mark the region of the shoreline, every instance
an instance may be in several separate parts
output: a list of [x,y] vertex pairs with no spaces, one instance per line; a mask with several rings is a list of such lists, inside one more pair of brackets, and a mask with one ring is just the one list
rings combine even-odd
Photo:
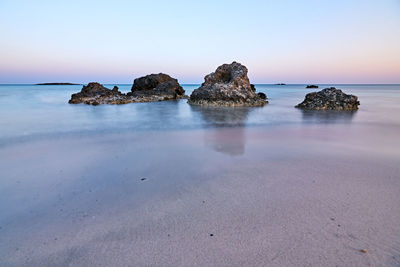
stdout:
[[[400,247],[398,243],[400,228],[397,222],[400,218],[400,181],[395,177],[399,172],[400,149],[392,143],[397,138],[398,128],[389,129],[355,125],[349,128],[345,124],[333,127],[290,127],[285,129],[213,128],[207,130],[116,134],[41,141],[16,145],[0,150],[1,167],[9,179],[3,180],[3,212],[0,234],[5,243],[0,244],[0,259],[11,265],[36,265],[45,266],[69,264],[90,265],[162,264],[167,265],[240,265],[244,263],[258,265],[361,265],[394,265],[399,263]],[[385,143],[375,141],[383,130],[386,135]],[[16,158],[24,162],[24,171],[19,167]],[[5,218],[16,220],[5,224]],[[367,249],[369,253],[361,253],[360,249]]]

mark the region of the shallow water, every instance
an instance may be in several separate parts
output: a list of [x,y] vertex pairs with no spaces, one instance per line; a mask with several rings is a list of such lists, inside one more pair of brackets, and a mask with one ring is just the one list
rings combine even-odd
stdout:
[[[151,130],[178,130],[199,129],[218,126],[239,126],[248,127],[257,126],[313,124],[329,123],[381,123],[400,124],[400,116],[392,116],[399,113],[400,91],[400,85],[336,85],[346,92],[358,95],[361,103],[360,110],[354,113],[316,112],[304,112],[293,107],[304,99],[305,94],[316,89],[305,89],[303,85],[289,85],[285,86],[265,85],[257,85],[257,90],[266,93],[270,102],[266,107],[258,108],[219,109],[215,111],[208,109],[193,107],[187,104],[186,100],[151,103],[139,103],[127,105],[103,105],[94,107],[85,105],[71,105],[67,103],[71,94],[80,90],[81,86],[47,86],[25,85],[0,85],[0,144],[5,144],[12,140],[28,139],[37,136],[46,136],[75,133],[136,131]],[[198,86],[186,84],[185,89],[188,95]],[[129,91],[131,85],[118,85],[123,92]],[[320,88],[328,87],[320,84]]]
[[[361,103],[358,112],[304,112],[293,107],[311,90],[302,85],[257,85],[257,90],[267,93],[270,103],[263,108],[210,108],[190,107],[185,100],[163,102],[92,106],[67,104],[70,94],[80,90],[80,86],[1,86],[0,94],[0,266],[60,266],[193,265],[230,266],[234,265],[321,266],[386,266],[400,264],[400,141],[400,85],[341,85],[336,87],[358,96]],[[197,86],[183,86],[189,94]],[[123,91],[129,90],[129,85],[119,85]],[[360,249],[368,249],[368,254],[360,253]]]

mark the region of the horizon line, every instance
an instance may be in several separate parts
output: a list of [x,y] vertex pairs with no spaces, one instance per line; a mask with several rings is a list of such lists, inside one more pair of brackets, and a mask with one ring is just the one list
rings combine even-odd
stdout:
[[[258,85],[275,85],[279,86],[292,85],[400,85],[400,83],[286,83],[282,84],[278,83],[253,83],[251,84]],[[0,83],[0,85],[37,85],[39,86],[43,84],[38,83]],[[74,83],[70,85],[85,85],[89,83],[64,82],[42,82],[45,83]],[[134,83],[111,83],[107,82],[109,83],[102,83],[100,84],[109,85],[131,85]],[[198,85],[203,83],[204,82],[201,82],[197,83],[179,83],[182,85]],[[49,86],[47,85],[42,85],[45,86]]]

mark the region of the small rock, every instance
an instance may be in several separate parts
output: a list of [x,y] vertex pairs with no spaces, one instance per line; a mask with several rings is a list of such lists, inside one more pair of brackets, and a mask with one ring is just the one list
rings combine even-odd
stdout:
[[266,100],[267,98],[266,94],[262,92],[260,92],[256,94],[261,98],[261,99]]
[[307,85],[306,88],[318,88],[318,86],[316,85]]
[[148,179],[144,177],[139,180],[144,181]]
[[357,110],[360,103],[358,100],[357,96],[345,94],[340,90],[333,87],[329,87],[331,88],[326,88],[318,92],[309,93],[305,97],[304,101],[296,106],[294,107],[308,110],[333,110],[350,111]]
[[122,93],[117,90],[111,90],[96,82],[92,82],[87,85],[82,87],[81,92],[72,95],[69,101],[70,104],[77,104],[82,103],[94,105],[98,105],[101,103],[107,103],[109,100],[122,97]]
[[215,235],[214,234],[210,234],[211,237]]

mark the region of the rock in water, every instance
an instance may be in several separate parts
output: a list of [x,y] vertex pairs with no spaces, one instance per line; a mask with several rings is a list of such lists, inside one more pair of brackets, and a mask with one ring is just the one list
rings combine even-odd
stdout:
[[188,103],[195,105],[220,106],[264,106],[267,102],[255,92],[255,87],[250,84],[247,74],[248,72],[247,68],[239,63],[234,62],[230,64],[224,64],[218,67],[216,71],[206,76],[205,77],[205,81],[199,88],[194,90],[190,97]]
[[318,86],[316,85],[307,85],[306,88],[318,88]]
[[304,101],[296,106],[298,108],[310,110],[347,110],[349,111],[358,109],[359,102],[357,96],[352,95],[348,95],[344,93],[340,90],[333,87],[329,87],[331,88],[326,88],[320,91],[307,94]]
[[69,101],[70,104],[77,104],[82,103],[94,105],[103,104],[121,104],[126,103],[127,100],[125,95],[118,91],[118,86],[111,90],[96,82],[92,82],[82,88],[81,92],[73,94],[72,95]]
[[114,86],[112,90],[107,88],[100,84],[95,82],[90,83],[82,88],[81,92],[72,95],[69,101],[70,104],[75,104],[82,103],[94,105],[105,104],[122,104],[140,102],[147,102],[168,100],[184,98],[187,98],[184,90],[179,84],[177,80],[172,78],[168,75],[159,73],[161,74],[152,74],[137,79],[136,78],[132,87],[132,91],[127,94],[124,94],[119,91],[117,86]]
[[264,100],[268,98],[267,97],[265,93],[260,92],[256,94],[260,97],[260,98]]
[[166,74],[161,73],[157,74],[152,74],[142,77],[135,79],[130,93],[127,95],[139,98],[146,98],[153,97],[154,101],[161,100],[167,100],[174,99],[185,98],[185,91],[179,84],[177,80],[173,78]]

